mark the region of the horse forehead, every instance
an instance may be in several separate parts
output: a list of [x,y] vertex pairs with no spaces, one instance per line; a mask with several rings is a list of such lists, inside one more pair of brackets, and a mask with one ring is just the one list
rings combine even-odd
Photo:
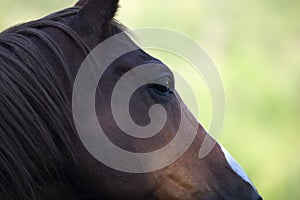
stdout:
[[245,181],[248,183],[256,190],[255,186],[254,185],[251,181],[246,173],[243,169],[238,163],[225,148],[221,145],[220,145],[224,155],[227,161],[227,162],[235,173],[239,176]]

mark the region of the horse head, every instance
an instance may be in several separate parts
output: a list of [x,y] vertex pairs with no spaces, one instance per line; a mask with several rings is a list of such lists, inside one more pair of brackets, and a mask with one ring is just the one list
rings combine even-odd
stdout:
[[[53,91],[60,87],[60,91],[42,93],[44,98],[49,98],[49,102],[58,105],[63,105],[61,109],[56,106],[53,110],[45,108],[46,114],[44,114],[45,127],[52,136],[45,138],[54,142],[38,146],[42,148],[54,145],[58,147],[48,155],[60,154],[59,164],[62,169],[64,178],[51,174],[45,178],[41,179],[45,186],[37,189],[39,199],[64,199],[67,189],[75,198],[85,199],[85,195],[90,199],[137,199],[162,200],[262,200],[255,187],[246,174],[232,156],[208,134],[184,104],[175,89],[174,76],[170,69],[162,62],[148,54],[133,43],[129,36],[120,37],[101,55],[94,56],[96,61],[100,63],[120,48],[126,47],[134,49],[114,60],[104,72],[95,89],[94,108],[98,122],[110,141],[125,151],[135,153],[144,153],[157,151],[173,141],[184,116],[185,124],[182,129],[186,137],[194,137],[193,141],[182,155],[167,166],[154,170],[131,172],[115,169],[99,161],[86,146],[75,127],[71,112],[73,99],[74,87],[80,67],[92,50],[110,38],[124,32],[124,27],[113,19],[118,7],[118,0],[80,0],[75,7],[30,24],[20,26],[6,32],[22,34],[22,40],[36,44],[36,48],[31,48],[35,53],[31,57],[40,57],[40,62],[45,61],[55,73],[48,73],[47,68],[45,77],[56,77],[47,79]],[[149,111],[155,105],[160,105],[166,115],[166,120],[158,134],[146,138],[129,136],[118,126],[111,108],[111,101],[114,96],[114,88],[122,76],[135,69],[135,75],[130,76],[140,80],[152,73],[151,78],[155,81],[140,86],[133,92],[128,105],[131,119],[141,127],[149,125],[155,117],[160,118],[159,113],[149,116]],[[208,138],[212,143],[216,143],[208,155],[200,159],[199,152],[204,138]],[[42,111],[45,104],[39,104],[38,98],[30,97],[36,103],[29,104],[34,109],[40,106]],[[84,119],[92,130],[94,123],[90,123],[93,117],[86,114]],[[41,170],[33,171],[41,176],[47,171],[51,171],[51,167],[46,167]],[[155,166],[158,161],[149,159],[144,165]],[[57,160],[52,156],[48,160],[38,165],[50,165],[48,161]],[[23,108],[29,97],[24,96],[25,100],[19,103]],[[142,70],[138,71],[137,66],[145,66],[144,75]],[[0,154],[2,160],[10,157],[6,154]],[[46,94],[55,96],[56,101],[52,101]],[[54,116],[49,126],[47,116]],[[193,126],[195,133],[189,133],[189,126]],[[124,116],[122,112],[116,112],[117,116]],[[30,144],[27,140],[19,145]],[[26,92],[31,94],[34,89],[32,85],[32,89]],[[41,55],[49,55],[43,60]],[[48,88],[47,83],[40,88]],[[171,150],[177,151],[175,144]],[[68,182],[68,187],[61,186]],[[60,94],[64,97],[57,100]],[[34,156],[39,155],[36,149]],[[103,154],[110,154],[103,150]],[[14,171],[21,171],[20,167]],[[27,166],[24,160],[22,165]],[[41,78],[39,82],[46,81]],[[86,97],[81,95],[78,99]],[[68,147],[62,147],[67,143]],[[28,59],[23,61],[29,63]],[[165,161],[163,156],[161,162]],[[40,75],[37,71],[36,76]]]

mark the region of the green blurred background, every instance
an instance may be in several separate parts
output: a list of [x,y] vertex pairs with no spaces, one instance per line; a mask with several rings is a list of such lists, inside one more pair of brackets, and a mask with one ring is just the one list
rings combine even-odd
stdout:
[[[242,1],[236,0],[221,1],[213,0],[208,1],[196,0],[121,0],[121,7],[118,13],[117,18],[130,28],[157,27],[172,29],[182,33],[194,39],[204,48],[215,63],[219,70],[223,80],[227,98],[226,103],[226,117],[222,135],[218,139],[232,154],[246,170],[262,195],[264,199],[279,200],[285,199],[296,200],[300,199],[300,137],[299,133],[300,125],[300,0],[246,0]],[[0,0],[0,31],[18,23],[38,18],[55,11],[74,4],[74,0]],[[208,128],[211,111],[209,101],[209,93],[205,92],[196,96],[200,99],[200,120]],[[162,59],[169,57],[162,54]],[[168,64],[173,62],[166,60]]]

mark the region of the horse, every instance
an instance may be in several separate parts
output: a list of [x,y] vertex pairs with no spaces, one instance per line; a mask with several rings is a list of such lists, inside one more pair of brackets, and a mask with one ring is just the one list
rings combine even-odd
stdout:
[[[118,0],[80,0],[74,6],[49,15],[41,19],[15,26],[0,33],[0,129],[0,193],[1,199],[12,200],[32,200],[65,199],[96,200],[103,199],[122,200],[126,199],[151,200],[262,200],[256,188],[244,172],[226,150],[217,143],[206,157],[199,159],[198,152],[205,138],[208,134],[186,107],[183,111],[190,122],[197,125],[196,138],[186,152],[172,164],[159,170],[145,173],[129,173],[116,170],[98,161],[84,146],[75,127],[72,112],[72,102],[73,86],[80,66],[93,49],[107,39],[124,31],[125,27],[114,19],[118,6]],[[97,87],[95,108],[98,119],[110,140],[127,150],[133,152],[146,152],[161,148],[173,138],[178,126],[180,113],[178,106],[179,100],[174,100],[175,90],[172,86],[175,79],[167,66],[141,49],[137,49],[120,57],[106,70]],[[161,76],[166,73],[170,77],[166,86],[156,84],[141,86],[135,93],[131,103],[132,117],[137,124],[145,125],[150,121],[146,113],[153,104],[161,104],[169,114],[166,124],[157,136],[152,137],[151,141],[130,137],[122,132],[114,121],[110,107],[110,100],[114,86],[120,77],[136,66],[148,63],[160,64]],[[133,42],[129,37],[124,41],[118,42],[128,44]]]

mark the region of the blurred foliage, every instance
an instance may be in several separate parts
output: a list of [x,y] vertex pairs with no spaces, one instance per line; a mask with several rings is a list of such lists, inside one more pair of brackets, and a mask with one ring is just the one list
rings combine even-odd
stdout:
[[[267,0],[263,1],[255,0],[240,1],[236,0],[221,1],[213,0],[208,1],[192,0],[153,0],[149,1],[131,0],[121,0],[121,7],[116,17],[130,28],[147,27],[159,27],[172,29],[191,37],[204,47],[216,64],[223,79],[227,98],[226,119],[222,135],[219,139],[243,166],[265,199],[279,200],[283,199],[298,200],[300,196],[300,161],[299,157],[300,145],[300,58],[299,54],[300,50],[300,1],[294,0]],[[73,5],[75,1],[67,0],[29,0],[0,0],[0,29],[2,30],[17,23],[35,19],[65,7]],[[198,99],[206,99],[202,107],[208,107],[207,98],[198,93]],[[209,115],[210,109],[203,109],[201,116]],[[209,120],[204,118],[204,126],[208,126]]]

